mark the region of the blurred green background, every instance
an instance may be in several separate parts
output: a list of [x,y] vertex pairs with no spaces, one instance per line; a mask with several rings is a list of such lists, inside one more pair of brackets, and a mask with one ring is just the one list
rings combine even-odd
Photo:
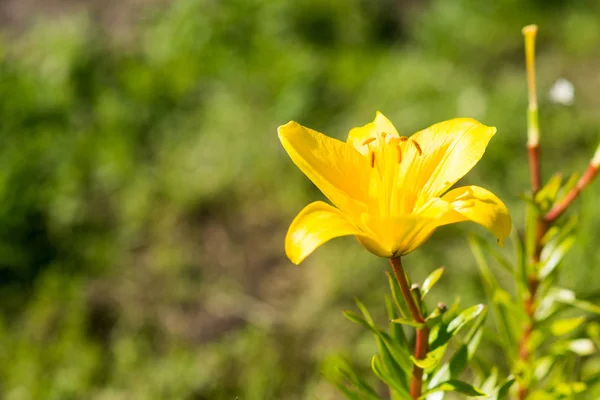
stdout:
[[[368,123],[380,109],[405,136],[440,120],[467,115],[499,128],[484,158],[463,183],[480,184],[501,195],[521,228],[524,210],[518,197],[528,186],[525,127],[526,93],[521,26],[539,23],[538,77],[545,176],[557,169],[567,172],[582,171],[600,139],[600,5],[599,1],[357,0],[237,0],[11,1],[0,4],[3,31],[0,45],[0,397],[4,399],[337,399],[341,396],[322,378],[329,358],[343,356],[365,371],[376,348],[368,333],[343,318],[342,311],[353,307],[353,296],[359,297],[382,317],[386,262],[367,253],[351,238],[335,239],[296,268],[283,255],[283,238],[289,222],[306,203],[323,197],[282,151],[275,129],[291,119],[341,139],[351,127]],[[460,295],[465,306],[484,300],[476,268],[464,236],[469,232],[488,234],[473,224],[441,228],[427,245],[406,258],[405,264],[413,280],[421,279],[441,264],[448,268],[443,281],[432,293],[432,303]],[[597,245],[600,235],[596,206],[600,183],[593,185],[576,204],[585,217],[579,228],[580,238],[560,275],[564,285],[590,295],[600,287]],[[549,90],[558,79],[567,78],[576,89],[573,106],[550,101]]]

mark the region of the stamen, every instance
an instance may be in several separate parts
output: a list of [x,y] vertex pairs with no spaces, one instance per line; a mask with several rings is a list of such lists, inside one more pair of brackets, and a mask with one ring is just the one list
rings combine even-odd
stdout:
[[372,137],[367,139],[361,144],[364,146],[365,146],[371,143],[377,139],[374,137]]
[[385,139],[387,135],[387,134],[386,132],[382,132],[381,135],[382,140],[385,141]]
[[402,136],[400,136],[399,139],[401,142],[406,142],[408,139],[408,137]]
[[401,147],[397,144],[396,143],[397,157],[397,162],[400,164],[402,160],[402,151]]
[[420,154],[418,155],[422,155],[422,150],[420,146],[417,141],[416,141],[413,139],[411,139],[411,143],[414,145],[417,150],[417,152]]
[[370,165],[372,169],[375,165],[375,154],[371,149],[369,152],[370,161]]

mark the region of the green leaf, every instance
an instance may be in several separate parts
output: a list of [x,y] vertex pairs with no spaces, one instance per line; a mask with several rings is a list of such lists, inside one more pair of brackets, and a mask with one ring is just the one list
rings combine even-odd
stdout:
[[346,398],[350,400],[363,400],[363,398],[358,394],[348,388],[342,384],[337,382],[333,382],[333,383],[339,391],[343,393],[345,397]]
[[350,400],[380,400],[380,398],[372,387],[355,373],[345,359],[338,355],[328,357],[325,361],[322,367],[322,371],[325,378],[333,384]]
[[546,377],[547,377],[551,369],[555,364],[557,359],[556,355],[547,355],[534,360],[533,371],[533,376],[537,379],[541,380]]
[[374,321],[371,316],[367,309],[361,301],[357,298],[355,298],[355,302],[357,306],[363,315],[365,319],[370,325],[374,326]]
[[403,297],[400,295],[399,290],[398,284],[389,272],[390,271],[386,271],[386,275],[387,275],[391,293],[392,293],[392,297],[401,317],[406,318],[411,315],[407,305],[406,304]]
[[480,304],[467,308],[469,309],[464,310],[456,317],[450,321],[447,325],[443,324],[435,327],[430,331],[430,348],[432,350],[447,344],[451,338],[457,334],[464,326],[478,316],[486,307]]
[[480,315],[466,336],[464,342],[455,352],[446,363],[443,364],[435,373],[429,381],[429,388],[433,387],[439,383],[451,379],[456,378],[460,375],[474,355],[483,335],[483,327],[487,314],[487,310],[484,310]]
[[546,252],[545,250],[550,247],[545,247],[542,252],[540,264],[541,266],[539,273],[539,279],[543,280],[554,271],[554,270],[570,249],[575,242],[575,235],[569,235],[551,252]]
[[542,238],[542,244],[546,245],[555,246],[563,240],[570,234],[573,232],[577,225],[578,217],[575,213],[574,215],[569,216],[567,220],[559,226],[555,225],[550,228]]
[[511,376],[508,377],[508,378],[499,385],[495,393],[490,397],[490,400],[498,400],[505,399],[509,395],[510,389],[515,382],[515,378]]
[[427,353],[425,358],[421,359],[417,359],[413,356],[411,356],[411,361],[416,365],[423,369],[429,370],[432,369],[438,365],[442,359],[446,349],[445,345],[437,348]]
[[374,330],[370,324],[362,318],[355,313],[349,310],[347,310],[343,312],[343,313],[346,318],[351,321],[361,325],[369,330],[374,331]]
[[[485,293],[487,298],[492,299],[495,297],[498,290],[503,291],[491,270],[487,261],[484,255],[483,250],[479,242],[471,235],[469,242],[470,247],[480,271],[483,280]],[[503,347],[508,348],[515,348],[517,339],[514,332],[514,328],[511,323],[508,312],[497,301],[493,301],[491,305],[496,326],[499,332],[499,337],[504,343]]]
[[[359,324],[366,328],[375,334],[378,347],[381,354],[392,371],[394,371],[397,376],[401,378],[406,376],[406,371],[410,371],[412,364],[410,360],[410,356],[407,348],[400,345],[394,345],[394,342],[388,334],[382,331],[375,326],[351,311],[344,311],[344,316],[351,321]],[[369,315],[364,306],[363,307],[365,312]]]
[[515,273],[517,280],[523,283],[527,282],[527,274],[526,270],[527,266],[527,261],[525,252],[523,247],[523,243],[517,229],[513,225],[510,235],[512,246],[513,244],[514,252],[515,262],[517,266]]
[[442,391],[448,391],[457,392],[472,397],[487,397],[487,395],[479,389],[465,382],[456,379],[452,379],[441,383],[435,387],[425,392],[419,399],[425,399],[429,395],[435,392]]
[[479,304],[474,306],[470,307],[463,311],[455,318],[449,323],[448,327],[448,331],[455,334],[467,324],[478,316],[485,310],[485,306],[483,304]]
[[422,297],[424,297],[438,281],[444,273],[445,269],[444,267],[440,267],[432,272],[429,276],[425,279],[421,288],[422,293]]
[[481,247],[483,249],[497,261],[499,265],[509,273],[514,274],[514,268],[510,261],[498,250],[499,246],[491,245],[488,241],[483,238],[479,236],[474,234],[473,237],[478,243]]
[[568,348],[573,352],[578,355],[582,356],[586,356],[591,355],[597,352],[597,349],[594,344],[590,339],[580,338],[582,339],[576,339],[568,342]]
[[561,288],[552,288],[549,293],[546,297],[551,301],[555,301],[561,303],[570,305],[582,310],[585,311],[597,314],[600,314],[600,306],[599,306],[587,301],[577,299],[575,294],[572,290]]
[[390,298],[386,295],[385,300],[387,313],[389,321],[389,327],[392,339],[401,347],[408,348],[408,343],[406,338],[405,333],[401,325],[396,323],[391,322],[394,319],[398,318],[398,316]]
[[488,375],[486,379],[481,384],[477,385],[480,389],[486,393],[494,393],[497,384],[498,376],[498,371],[497,367],[493,367],[487,375]]
[[542,204],[543,208],[545,209],[549,208],[554,201],[555,201],[562,182],[562,173],[557,173],[552,176],[544,186],[537,192],[535,196],[535,200],[538,204]]
[[[533,205],[528,203],[526,210],[525,235],[525,245],[527,260],[531,260],[535,251],[536,245],[536,239],[537,235],[536,228],[538,217],[540,215],[540,211],[537,205]],[[528,264],[527,267],[528,267],[525,276],[526,278],[531,271],[532,273],[532,266]]]
[[401,318],[397,318],[390,321],[397,324],[407,325],[412,326],[419,329],[425,327],[426,325],[427,324],[417,322],[417,321],[409,319]]
[[444,312],[443,314],[439,307],[436,307],[433,312],[425,318],[426,324],[429,328],[432,328],[444,322]]
[[572,318],[557,320],[552,322],[550,329],[553,335],[558,336],[566,335],[576,329],[585,321],[585,317],[575,317],[577,318]]
[[560,382],[554,387],[554,392],[560,395],[570,396],[570,395],[583,392],[587,389],[587,385],[582,382]]
[[363,400],[368,399],[379,400],[380,398],[372,387],[356,374],[352,372],[342,368],[340,368],[339,371],[341,375],[345,378],[353,385],[358,389],[363,396],[358,397]]
[[567,341],[560,341],[553,344],[551,349],[552,353],[557,354],[564,354],[568,352],[574,353],[580,356],[588,356],[598,352],[592,340],[584,338]]
[[600,325],[597,323],[593,322],[589,324],[588,324],[586,328],[586,331],[591,340],[593,340],[595,344],[599,349],[600,347]]
[[398,393],[398,395],[403,396],[400,398],[411,398],[406,388],[399,382],[391,376],[382,363],[380,358],[376,354],[372,359],[371,366],[374,373],[378,376],[381,381],[385,383]]
[[556,202],[559,202],[564,199],[569,192],[574,188],[579,179],[580,175],[577,173],[572,173],[569,178],[562,187],[559,193],[556,198]]

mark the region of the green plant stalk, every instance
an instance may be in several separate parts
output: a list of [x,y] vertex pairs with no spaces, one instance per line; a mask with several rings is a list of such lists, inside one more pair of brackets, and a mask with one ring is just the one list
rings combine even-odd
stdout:
[[[429,329],[425,324],[426,322],[421,311],[420,307],[415,301],[410,288],[400,257],[389,258],[395,277],[398,282],[407,305],[414,320],[424,325],[423,327],[416,330],[416,337],[414,355],[415,359],[423,359],[427,356],[429,336]],[[421,396],[423,383],[422,381],[423,373],[423,369],[414,364],[410,385],[410,394],[413,399],[417,399]]]
[[[537,30],[537,25],[529,25],[524,27],[522,31],[525,43],[525,55],[528,87],[527,144],[531,181],[532,194],[534,198],[541,187],[541,177],[539,141],[539,118],[536,91],[535,72],[535,41]],[[527,284],[528,291],[523,306],[528,317],[528,324],[524,327],[519,344],[519,358],[525,363],[529,363],[531,356],[529,350],[528,343],[534,328],[535,298],[539,283],[536,271],[539,263],[542,249],[542,239],[548,227],[544,220],[543,215],[538,215],[536,219],[536,232],[534,248],[530,263],[534,269],[528,273]],[[519,388],[518,396],[519,400],[526,400],[530,388],[521,384]]]

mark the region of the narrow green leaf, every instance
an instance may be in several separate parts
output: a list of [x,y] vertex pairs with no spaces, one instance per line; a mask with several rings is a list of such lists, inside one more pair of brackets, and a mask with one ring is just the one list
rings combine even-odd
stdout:
[[550,370],[555,364],[557,359],[556,355],[547,355],[549,356],[544,356],[534,360],[533,373],[533,377],[540,380],[548,376]]
[[365,319],[370,325],[375,326],[374,321],[367,309],[361,301],[357,298],[355,298],[355,302],[357,306],[363,315]]
[[600,306],[584,300],[577,299],[575,294],[572,290],[561,288],[552,288],[547,296],[551,300],[561,303],[570,305],[582,310],[585,311],[597,314],[600,314]]
[[478,316],[484,311],[485,307],[482,303],[474,306],[470,307],[463,311],[455,318],[449,323],[448,327],[448,331],[453,332],[454,335],[467,324]]
[[596,346],[600,349],[600,324],[594,322],[587,324],[586,331],[590,339],[594,342]]
[[439,309],[441,308],[435,308],[433,312],[425,318],[426,324],[429,328],[432,328],[439,324],[443,323],[444,319],[444,313]]
[[508,377],[508,378],[499,385],[496,391],[490,398],[490,400],[500,400],[505,399],[509,395],[510,389],[515,382],[515,378],[511,376]]
[[551,348],[551,352],[555,354],[564,354],[570,352],[574,353],[580,356],[588,356],[598,352],[592,340],[584,338],[580,338],[582,339],[578,339],[567,341],[559,341],[554,343]]
[[405,347],[396,347],[388,334],[377,328],[370,314],[365,306],[358,298],[354,300],[365,318],[364,324],[357,320],[358,316],[354,316],[355,321],[365,326],[375,334],[379,350],[383,360],[391,373],[401,381],[404,382],[406,377],[406,371],[410,369],[409,354]]
[[574,188],[579,179],[580,175],[578,173],[574,173],[570,175],[570,176],[563,186],[561,188],[556,198],[556,202],[559,202],[564,199],[565,196],[570,192],[572,188]]
[[356,374],[348,370],[341,368],[340,367],[339,371],[342,376],[346,379],[354,386],[358,389],[363,396],[359,397],[363,400],[365,399],[374,400],[379,400],[380,398],[372,387]]
[[388,281],[392,295],[392,297],[401,317],[403,318],[407,318],[407,316],[411,315],[407,305],[406,304],[403,297],[400,294],[398,284],[389,272],[390,271],[386,271],[386,276],[388,277]]
[[487,397],[487,395],[479,389],[465,382],[456,379],[452,379],[441,383],[435,387],[425,392],[419,399],[425,399],[429,395],[435,392],[442,391],[448,391],[457,392],[472,397]]
[[[516,227],[513,226],[510,234],[511,242],[513,246],[514,250],[514,255],[516,266],[515,271],[515,276],[517,284],[524,285],[527,281],[527,260],[523,245],[522,239],[521,238]],[[519,301],[519,304],[522,304],[522,301]]]
[[544,186],[536,193],[535,198],[536,203],[543,203],[545,202],[550,203],[545,207],[548,208],[555,200],[558,192],[561,187],[562,179],[562,173],[557,173],[552,176]]
[[381,381],[385,383],[398,393],[403,398],[409,399],[410,397],[409,393],[401,383],[394,379],[390,375],[383,365],[379,357],[376,354],[372,359],[371,366],[374,373],[378,376]]
[[[344,316],[351,321],[359,324],[366,328],[375,334],[378,347],[383,356],[390,354],[393,360],[386,360],[391,365],[394,360],[396,367],[403,371],[410,371],[412,364],[410,360],[410,356],[407,348],[401,345],[395,346],[393,340],[387,333],[380,330],[375,326],[351,311],[344,311]],[[406,374],[398,372],[399,377]]]
[[510,261],[498,250],[498,246],[491,245],[488,241],[478,235],[473,234],[473,236],[480,246],[483,249],[497,261],[499,265],[509,273],[514,274],[514,268]]
[[389,322],[389,327],[392,339],[400,346],[406,348],[408,347],[408,342],[404,331],[401,325],[396,323],[390,322],[395,319],[399,318],[393,305],[392,302],[387,295],[385,298],[386,308]]
[[542,256],[540,264],[541,266],[539,273],[539,279],[543,280],[549,275],[553,272],[563,258],[573,245],[576,238],[574,234],[573,234],[566,237],[551,253],[542,251]]
[[565,396],[571,396],[571,395],[583,392],[587,389],[587,385],[582,382],[559,382],[554,388],[554,393]]
[[333,382],[333,383],[340,392],[342,392],[345,397],[346,398],[350,400],[364,400],[361,396],[353,391],[342,384],[337,382]]
[[585,317],[576,317],[572,318],[557,320],[552,322],[550,328],[553,335],[558,336],[566,335],[576,329],[585,321]]
[[397,318],[390,321],[397,324],[400,324],[412,326],[419,329],[424,327],[427,324],[420,323],[414,320],[402,318]]
[[367,329],[374,332],[375,333],[373,328],[369,323],[352,311],[347,310],[343,312],[343,315],[349,320],[353,322],[361,325]]
[[576,339],[568,342],[568,348],[577,355],[584,356],[591,355],[598,352],[592,340],[587,339],[583,338],[581,339]]
[[489,373],[487,377],[481,384],[477,385],[483,392],[488,393],[494,393],[496,388],[498,377],[498,371],[497,367],[493,367]]
[[487,314],[487,309],[481,313],[469,332],[465,337],[464,342],[454,353],[447,362],[442,365],[435,373],[429,381],[428,387],[432,388],[441,382],[458,377],[463,372],[467,365],[474,355],[483,335],[483,327]]
[[[528,203],[526,210],[525,235],[525,245],[527,260],[531,260],[535,251],[536,245],[536,236],[537,234],[536,229],[537,219],[540,212],[538,206],[534,204]],[[533,272],[531,265],[527,264],[527,270],[525,276],[526,278],[528,276],[529,272]]]
[[322,372],[325,378],[333,384],[350,400],[380,400],[375,390],[355,373],[347,361],[340,355],[328,357],[325,361],[322,367]]
[[441,277],[445,271],[445,267],[440,267],[432,272],[429,276],[425,279],[421,288],[422,293],[422,297],[424,297],[438,281]]
[[444,324],[436,326],[430,331],[430,349],[435,349],[448,343],[450,339],[454,336],[468,323],[478,316],[486,307],[480,304],[480,305],[473,306],[463,311],[446,325]]
[[445,352],[447,346],[443,345],[427,353],[426,357],[423,359],[417,359],[413,356],[410,357],[413,363],[421,368],[428,370],[432,369],[438,365],[442,359]]

